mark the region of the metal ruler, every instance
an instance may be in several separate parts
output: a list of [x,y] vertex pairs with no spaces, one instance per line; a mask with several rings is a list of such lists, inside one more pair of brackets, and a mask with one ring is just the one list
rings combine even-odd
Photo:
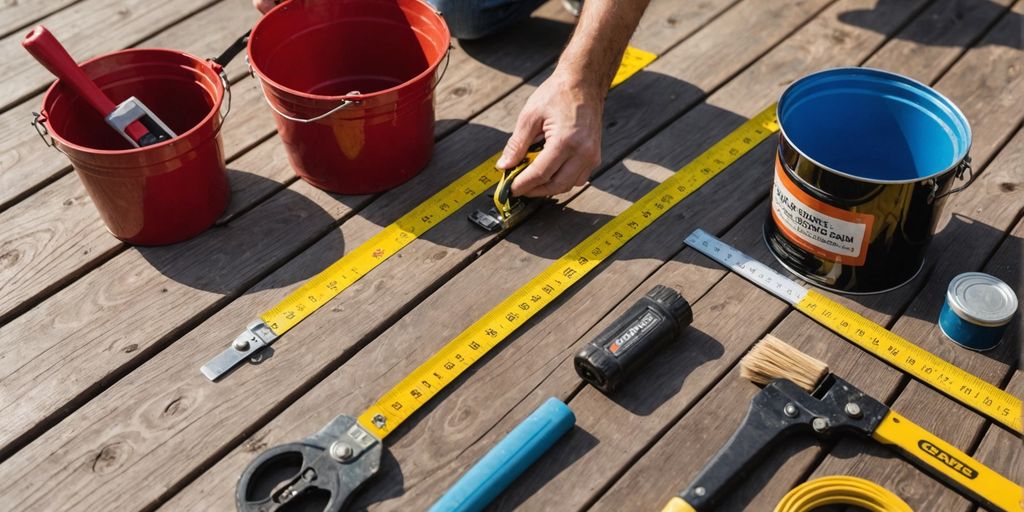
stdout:
[[685,239],[685,243],[760,287],[787,302],[809,317],[890,365],[911,375],[940,392],[1020,434],[1022,430],[1022,400],[916,345],[814,290],[806,288],[703,231],[698,229]]
[[[251,323],[233,342],[230,347],[201,367],[202,373],[211,380],[215,380],[271,343],[411,242],[495,185],[503,173],[494,166],[500,156],[499,152],[429,198],[305,283],[272,308],[261,314],[259,320]],[[611,85],[612,89],[627,80],[656,59],[655,54],[628,46]]]
[[470,326],[406,377],[358,417],[358,422],[368,432],[381,440],[459,375],[526,322],[662,215],[778,130],[773,104],[734,131],[627,208]]

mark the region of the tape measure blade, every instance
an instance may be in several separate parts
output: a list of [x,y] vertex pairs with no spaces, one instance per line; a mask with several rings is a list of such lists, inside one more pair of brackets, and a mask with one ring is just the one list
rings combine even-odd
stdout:
[[964,405],[1017,432],[1022,433],[1021,417],[1022,411],[1021,400],[996,386],[964,370],[838,303],[818,292],[811,290],[797,306],[798,310],[890,365]]
[[458,356],[471,349],[476,361],[585,276],[658,218],[769,136],[774,109],[773,105],[742,125],[602,226],[474,323],[395,386],[358,418],[360,425],[382,440],[424,403],[455,379],[468,365],[462,366]]

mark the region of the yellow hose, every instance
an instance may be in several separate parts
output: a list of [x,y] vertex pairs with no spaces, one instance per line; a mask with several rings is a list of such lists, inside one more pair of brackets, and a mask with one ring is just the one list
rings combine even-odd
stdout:
[[775,512],[809,512],[823,506],[840,504],[856,506],[872,512],[913,512],[911,508],[898,496],[877,484],[864,479],[847,476],[830,476],[807,481],[788,492],[775,508]]

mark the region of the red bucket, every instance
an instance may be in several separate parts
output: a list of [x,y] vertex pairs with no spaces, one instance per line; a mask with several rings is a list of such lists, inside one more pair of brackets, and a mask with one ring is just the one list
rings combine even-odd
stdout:
[[[86,73],[115,104],[135,95],[178,136],[170,140],[142,148],[133,148],[75,93],[56,81],[47,92],[36,125],[46,140],[68,156],[110,232],[125,242],[142,245],[161,245],[181,241],[196,235],[212,225],[228,204],[229,188],[220,134],[223,118],[220,111],[226,87],[217,65],[178,51],[158,49],[135,49],[111,53],[92,59],[80,65]],[[53,140],[46,139],[47,131]]]
[[429,162],[434,142],[434,115],[433,94],[439,65],[448,53],[451,38],[446,23],[432,7],[418,0],[288,0],[272,10],[254,26],[248,45],[249,62],[261,85],[296,174],[319,188],[345,194],[365,194],[383,191],[403,183],[419,173]]

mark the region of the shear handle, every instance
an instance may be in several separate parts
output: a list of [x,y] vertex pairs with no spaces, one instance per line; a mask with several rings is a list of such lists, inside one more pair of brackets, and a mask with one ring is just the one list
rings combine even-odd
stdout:
[[[776,380],[766,386],[755,396],[741,425],[725,445],[701,471],[692,484],[677,496],[696,511],[712,510],[721,498],[776,446],[781,439],[797,433],[810,433],[822,438],[837,434],[853,432],[869,436],[889,409],[840,378],[830,374],[812,396],[788,380]],[[857,404],[859,411],[855,418],[846,412],[846,404]]]

